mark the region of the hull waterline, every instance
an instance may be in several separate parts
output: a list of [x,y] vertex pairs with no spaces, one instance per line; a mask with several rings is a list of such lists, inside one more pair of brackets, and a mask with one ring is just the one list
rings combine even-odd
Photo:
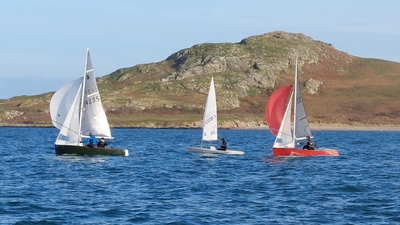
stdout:
[[338,156],[339,154],[338,150],[328,149],[307,150],[293,148],[273,148],[273,156]]
[[218,150],[214,148],[213,149],[209,148],[193,147],[188,147],[187,150],[191,152],[195,152],[207,154],[221,154],[238,155],[244,155],[244,153],[243,151],[235,150]]
[[85,155],[90,156],[97,155],[118,156],[129,156],[129,151],[126,149],[105,148],[92,148],[84,146],[80,146],[60,145],[55,145],[55,151],[56,155]]

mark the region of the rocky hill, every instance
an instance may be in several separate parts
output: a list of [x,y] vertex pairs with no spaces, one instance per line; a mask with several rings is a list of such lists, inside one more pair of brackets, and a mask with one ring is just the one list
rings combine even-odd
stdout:
[[[400,101],[397,97],[400,93],[400,64],[383,60],[360,58],[335,49],[331,44],[315,40],[305,35],[278,31],[246,38],[237,43],[204,43],[176,52],[161,62],[141,65],[120,69],[108,75],[98,78],[98,84],[111,126],[117,127],[200,127],[210,79],[212,75],[216,86],[219,122],[221,127],[234,128],[259,127],[265,126],[264,117],[265,104],[272,91],[281,86],[293,83],[295,57],[299,59],[299,79],[302,85],[303,97],[309,121],[319,125],[400,126]],[[49,103],[53,92],[35,96],[22,96],[0,101],[0,123],[11,125],[22,124],[32,126],[52,126],[49,114]]]

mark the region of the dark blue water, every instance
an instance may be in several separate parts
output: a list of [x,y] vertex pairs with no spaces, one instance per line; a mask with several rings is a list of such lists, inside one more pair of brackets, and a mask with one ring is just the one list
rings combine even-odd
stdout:
[[129,148],[130,157],[99,157],[55,156],[53,145],[58,132],[55,128],[0,128],[2,139],[0,173],[0,224],[7,224],[400,224],[400,132],[322,131],[313,132],[318,146],[339,149],[340,157],[275,158],[270,156],[273,137],[267,130],[220,130],[220,137],[225,137],[230,148],[243,150],[247,153],[242,156],[223,155],[209,156],[187,152],[186,147],[200,145],[200,129],[116,129],[112,131],[115,138],[110,146]]

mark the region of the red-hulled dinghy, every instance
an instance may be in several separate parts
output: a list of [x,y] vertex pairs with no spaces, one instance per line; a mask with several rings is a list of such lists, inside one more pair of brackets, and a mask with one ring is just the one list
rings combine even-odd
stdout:
[[[338,156],[339,154],[337,150],[329,149],[317,149],[311,148],[314,150],[302,149],[296,148],[296,143],[310,139],[311,141],[312,135],[305,111],[298,81],[297,68],[297,57],[296,59],[295,79],[294,90],[292,91],[293,85],[284,86],[278,89],[273,93],[271,95],[266,106],[266,121],[272,134],[276,137],[272,150],[274,156]],[[293,131],[291,125],[292,100],[294,94],[294,114]],[[291,96],[288,102],[287,101],[289,95]]]

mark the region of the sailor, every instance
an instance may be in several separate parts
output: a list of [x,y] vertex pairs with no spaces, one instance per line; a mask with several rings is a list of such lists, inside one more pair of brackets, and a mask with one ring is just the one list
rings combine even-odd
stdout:
[[221,144],[219,148],[217,149],[220,150],[225,151],[227,148],[227,143],[223,137],[221,140]]
[[309,137],[311,136],[307,136],[307,141],[306,143],[303,147],[303,149],[314,150],[315,146],[315,144],[311,138]]
[[97,147],[100,148],[105,148],[108,144],[105,142],[103,136],[97,144]]
[[88,138],[83,142],[87,144],[86,145],[84,145],[92,148],[96,147],[97,143],[97,140],[95,136],[90,132],[89,134],[89,138]]

